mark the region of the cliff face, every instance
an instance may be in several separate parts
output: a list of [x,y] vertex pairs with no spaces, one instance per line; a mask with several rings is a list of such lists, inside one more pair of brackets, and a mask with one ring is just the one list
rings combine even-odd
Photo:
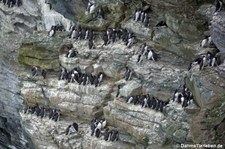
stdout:
[[[18,43],[14,40],[15,36],[18,40],[20,36],[19,36],[15,34],[11,35],[8,35],[3,38],[1,38],[1,43],[2,43],[0,47],[1,51],[0,60],[0,82],[1,80],[0,87],[0,107],[1,105],[0,114],[0,134],[1,132],[0,141],[0,147],[3,148],[33,148],[33,146],[32,142],[30,138],[27,134],[22,127],[20,122],[21,118],[19,114],[19,110],[20,110],[23,104],[23,98],[20,93],[19,79],[16,73],[16,68],[18,65],[18,63],[16,63],[17,56],[14,50],[19,47]],[[12,43],[12,45],[10,46],[6,44],[3,46],[4,43]],[[17,41],[20,42],[22,41]]]
[[[125,6],[119,1],[96,1],[96,4],[101,6],[106,13],[104,21],[94,15],[84,15],[87,1],[47,1],[41,0],[37,2],[24,1],[24,6],[17,8],[7,8],[1,2],[1,42],[0,46],[1,52],[1,71],[0,75],[1,99],[0,129],[2,134],[0,140],[6,140],[5,147],[15,146],[17,148],[47,148],[51,149],[76,148],[97,149],[101,148],[114,149],[135,148],[139,149],[146,148],[174,148],[177,143],[218,143],[223,144],[224,133],[224,83],[224,63],[216,68],[208,67],[201,71],[194,69],[187,71],[187,66],[198,54],[205,53],[213,48],[199,48],[199,42],[208,32],[207,22],[212,19],[211,34],[217,48],[223,52],[222,38],[217,38],[218,32],[222,32],[223,27],[219,26],[222,19],[217,19],[223,16],[223,11],[213,14],[215,8],[210,0],[204,3],[196,1],[186,0],[175,2],[170,0],[164,1],[157,1],[147,0],[142,2],[136,1],[129,1]],[[194,103],[186,108],[182,108],[180,104],[171,101],[161,112],[148,108],[143,108],[139,105],[128,104],[123,97],[134,95],[149,94],[163,101],[169,101],[173,95],[174,90],[181,87],[185,83],[194,95]],[[88,85],[81,85],[63,80],[58,80],[60,65],[70,70],[76,67],[80,67],[82,73],[91,73],[95,75],[102,71],[105,75],[100,86]],[[102,46],[103,42],[99,31],[103,30],[108,26],[125,28],[135,33],[137,41],[131,48],[127,48],[122,41],[117,41],[106,46]],[[109,128],[117,128],[120,133],[120,140],[116,142],[109,142],[91,136],[89,121],[95,117],[105,116]],[[37,103],[42,107],[60,109],[61,116],[59,122],[55,122],[46,118],[41,119],[32,114],[23,114],[21,110],[24,104],[33,106]],[[82,40],[73,40],[68,38],[69,30],[73,23],[96,30],[95,49],[88,49],[88,41]],[[137,63],[140,47],[144,42],[155,50],[159,57],[159,61],[153,61],[144,59],[142,63]],[[151,19],[149,27],[145,27],[142,23],[133,21],[133,14],[137,6],[145,8],[149,13]],[[71,43],[78,52],[78,56],[74,58],[65,58],[65,52],[60,47]],[[66,32],[57,32],[55,36],[50,38],[45,30],[56,24],[62,24],[65,28]],[[79,126],[79,132],[71,135],[65,135],[65,128],[75,120]],[[123,77],[126,66],[133,69],[135,73],[130,81],[125,81]],[[39,67],[38,75],[33,78],[30,71],[32,65]],[[154,27],[161,20],[166,21],[168,27]],[[43,79],[40,74],[40,69],[47,69],[47,78]],[[120,96],[116,97],[118,85],[120,85]]]

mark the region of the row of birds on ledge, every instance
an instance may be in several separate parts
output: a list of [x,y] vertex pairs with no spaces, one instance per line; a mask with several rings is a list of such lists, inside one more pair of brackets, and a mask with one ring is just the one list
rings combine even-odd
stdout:
[[47,116],[48,115],[49,120],[59,121],[60,117],[61,113],[60,115],[60,110],[56,109],[48,108],[46,108],[42,106],[40,106],[37,104],[34,106],[30,106],[26,104],[25,105],[23,111],[24,114],[33,114],[42,119],[42,118]]
[[104,74],[101,72],[100,71],[97,75],[93,75],[90,73],[82,73],[80,69],[78,68],[80,67],[76,67],[70,71],[69,70],[68,72],[66,68],[62,68],[60,72],[59,77],[58,79],[61,80],[68,80],[68,82],[72,82],[72,83],[76,81],[80,85],[89,85],[87,84],[95,85],[95,87],[100,86],[100,85],[103,80]]
[[3,2],[3,4],[8,6],[8,8],[12,8],[13,6],[17,6],[18,7],[22,5],[22,0],[0,0],[0,3]]
[[[91,136],[96,136],[94,137],[101,138],[99,137],[103,136],[105,141],[115,141],[119,140],[119,131],[115,129],[111,129],[111,130],[108,128],[106,128],[106,124],[107,124],[106,120],[104,118],[102,119],[93,118],[95,119],[91,120],[90,126],[91,130]],[[105,130],[103,133],[102,130],[105,129]]]
[[[76,67],[70,71],[69,72],[66,68],[62,67],[59,73],[58,80],[67,80],[67,81],[72,83],[76,82],[80,85],[89,85],[87,84],[95,85],[95,87],[100,86],[100,85],[103,80],[104,74],[101,72],[100,72],[96,75],[94,75],[90,73],[82,73],[79,67]],[[38,68],[35,66],[33,66],[31,70],[32,72],[32,76],[34,77],[38,75]],[[46,70],[42,69],[41,72],[41,76],[42,74],[43,79],[46,79],[47,74]]]
[[[25,114],[33,114],[42,119],[44,117],[46,117],[47,113],[50,120],[59,121],[60,115],[59,110],[53,109],[47,109],[43,107],[39,107],[38,103],[34,106],[29,106],[25,104],[25,106],[23,112]],[[106,120],[104,119],[96,119],[96,118],[92,120],[90,125],[91,129],[91,136],[96,136],[97,138],[101,137],[102,133],[101,131],[106,127]],[[108,127],[103,134],[104,136],[104,140],[107,141],[115,141],[119,139],[119,135],[118,130],[114,129],[110,130],[109,129]],[[73,133],[78,132],[78,124],[75,122],[74,122],[68,126],[65,131],[65,135],[69,135]]]
[[[109,28],[104,32],[103,32],[101,37],[103,41],[103,45],[101,46],[106,46],[111,43],[113,43],[117,41],[122,40],[127,47],[129,48],[133,47],[132,46],[135,42],[135,37],[134,33],[131,32],[126,29],[121,29]],[[88,44],[89,49],[94,49],[96,48],[94,40],[96,39],[97,35],[98,34],[91,29],[89,29],[83,28],[79,26],[77,27],[73,26],[68,36],[70,39],[79,40],[87,40],[89,41]],[[60,26],[61,27],[63,25],[56,25],[57,26],[52,26],[50,31],[48,32],[48,36],[51,37],[55,35],[56,31],[64,31],[62,30],[58,30],[58,27]]]
[[[64,68],[62,68],[59,76],[59,80],[68,80],[68,82],[74,82],[76,81],[80,84],[86,85],[87,84],[95,84],[95,86],[98,86],[102,80],[103,76],[103,73],[99,73],[96,77],[91,74],[82,73],[76,68],[69,72]],[[104,42],[104,46],[117,41],[118,40],[122,40],[129,49],[134,43],[135,35],[131,32],[126,29],[111,29],[109,28],[103,33],[102,38]],[[158,110],[163,111],[163,107],[169,103],[162,101],[154,97],[150,97],[149,95],[140,95],[138,96],[131,96],[127,97],[127,103],[141,104],[145,108],[147,107]],[[189,70],[195,65],[199,65],[199,70],[201,70],[205,67],[209,66],[214,67],[220,65],[221,63],[220,57],[217,54],[217,52],[214,53],[210,52],[201,55],[190,63],[188,70]],[[74,26],[69,34],[69,38],[77,40],[89,40],[89,48],[92,49],[95,47],[94,44],[95,34],[93,30],[89,30],[84,28]],[[172,100],[182,104],[182,107],[186,107],[193,102],[193,94],[184,86],[180,93],[178,88],[175,92]],[[142,63],[144,56],[147,59],[155,61],[159,58],[157,55],[145,42],[141,47],[140,53],[138,57],[137,63]],[[146,24],[149,20],[148,14],[142,10],[139,9],[135,11],[134,17],[134,21],[143,23],[147,26]],[[207,36],[201,41],[200,46],[201,48],[209,47],[213,45],[211,36]],[[42,107],[38,110],[37,106],[34,107],[29,107],[26,113],[35,113],[38,117],[40,113],[42,117],[44,108]],[[57,25],[53,26],[49,32],[50,37],[54,36],[56,31],[65,31],[63,25]],[[125,72],[124,77],[126,81],[131,80],[132,76],[135,72],[130,68],[126,67],[126,71]],[[66,57],[70,58],[74,57],[78,55],[78,52],[72,48],[67,52]],[[216,5],[216,12],[220,11],[222,8],[223,2],[219,0]],[[155,26],[160,27],[168,27],[165,21],[161,21]],[[32,74],[33,76],[37,75],[37,69],[36,65],[32,69]],[[40,72],[45,80],[47,72],[44,69]],[[58,113],[57,110],[53,110],[53,114]],[[57,120],[53,116],[51,119]],[[13,0],[11,0],[10,3],[13,3]],[[95,136],[97,131],[94,131]],[[72,125],[69,126],[72,127]]]
[[[163,112],[163,108],[171,101],[176,102],[182,105],[183,109],[184,108],[193,103],[194,98],[192,92],[185,86],[187,85],[182,85],[184,86],[180,89],[176,89],[171,100],[167,101],[163,101],[158,99],[157,97],[151,96],[149,94],[145,95],[136,95],[128,96],[127,98],[121,96],[121,98],[126,98],[126,104],[127,103],[132,103],[135,105],[136,105],[140,104],[142,108],[151,108],[157,110],[155,111],[159,111]],[[117,97],[119,97],[119,91],[120,87],[118,87],[118,92],[116,96]]]
[[183,108],[184,106],[184,108],[193,103],[194,97],[192,92],[187,88],[185,84],[184,84],[182,88],[180,88],[176,89],[173,96],[172,101],[174,101],[182,105]]
[[197,65],[199,66],[199,70],[203,70],[204,68],[208,66],[212,67],[216,67],[220,65],[221,63],[221,59],[219,53],[219,51],[213,52],[208,51],[207,53],[199,55],[198,57],[191,62],[190,63],[188,67],[188,71],[189,70],[193,69],[191,68]]
[[[97,138],[101,137],[102,133],[104,136],[104,140],[107,141],[115,141],[119,139],[119,135],[118,130],[114,129],[110,130],[109,129],[108,127],[103,134],[101,131],[106,128],[106,120],[104,119],[100,119],[94,118],[91,122],[90,126],[91,130],[91,136],[96,136]],[[50,120],[59,121],[60,117],[60,110],[48,108],[50,109],[48,109],[42,106],[41,107],[37,104],[34,106],[30,106],[26,104],[25,105],[23,111],[24,114],[33,114],[42,119],[48,115],[48,116]],[[78,124],[75,122],[72,123],[72,124],[67,127],[65,131],[65,135],[69,135],[75,132],[78,132]]]
[[128,96],[126,99],[126,103],[130,103],[128,104],[133,103],[135,105],[136,105],[140,104],[142,108],[151,108],[157,110],[155,111],[159,111],[163,112],[163,108],[169,103],[167,102],[163,102],[165,101],[160,100],[157,98],[153,96],[151,96],[148,94],[146,95],[138,95]]

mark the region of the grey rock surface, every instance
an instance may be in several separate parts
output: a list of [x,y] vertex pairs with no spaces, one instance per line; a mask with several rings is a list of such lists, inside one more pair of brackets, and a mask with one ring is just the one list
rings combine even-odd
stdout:
[[[20,123],[21,119],[19,114],[18,112],[21,108],[23,104],[23,98],[20,93],[19,79],[16,73],[18,67],[18,63],[15,62],[16,58],[16,54],[14,50],[20,46],[20,42],[22,42],[18,40],[22,37],[21,36],[16,34],[12,34],[10,35],[4,36],[4,38],[1,37],[0,52],[1,50],[0,59],[0,96],[0,107],[1,105],[0,112],[0,134],[1,132],[0,141],[1,139],[0,148],[19,148],[23,149],[28,148],[33,148],[34,146],[32,142],[30,137],[22,127]],[[16,41],[13,39],[15,38],[19,39]],[[11,45],[10,45],[6,43],[11,43]]]
[[211,28],[210,30],[213,41],[219,50],[223,53],[225,52],[224,43],[225,42],[224,39],[224,27],[223,23],[224,21],[223,16],[225,15],[225,11],[219,11],[221,12],[214,13],[213,17],[212,18],[211,24]]

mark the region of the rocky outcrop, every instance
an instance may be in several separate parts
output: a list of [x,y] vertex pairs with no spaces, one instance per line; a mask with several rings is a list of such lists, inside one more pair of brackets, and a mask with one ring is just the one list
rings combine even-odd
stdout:
[[[96,87],[92,85],[80,85],[76,83],[69,83],[66,81],[57,79],[58,73],[52,72],[48,75],[46,80],[43,80],[41,76],[31,77],[31,75],[20,73],[23,81],[21,91],[26,103],[30,105],[38,104],[44,106],[60,109],[62,121],[67,117],[75,119],[82,119],[91,120],[93,117],[103,115],[107,119],[108,125],[114,126],[127,133],[126,136],[132,137],[133,142],[123,138],[120,142],[110,145],[111,148],[122,146],[129,148],[130,144],[138,144],[137,148],[147,146],[163,147],[165,144],[172,145],[176,142],[182,142],[188,140],[189,128],[185,118],[186,114],[179,104],[178,108],[174,108],[178,105],[170,104],[168,109],[165,109],[165,113],[156,112],[150,109],[144,109],[139,106],[126,104],[126,103],[115,98],[117,90],[117,85],[121,85],[120,96],[138,95],[148,93],[165,101],[169,100],[172,94],[171,89],[174,90],[183,82],[182,78],[186,74],[182,72],[183,68],[176,68],[172,61],[162,56],[159,61],[155,62],[145,59],[141,64],[136,64],[139,51],[139,46],[135,44],[132,48],[128,48],[120,41],[115,42],[103,47],[102,41],[97,38],[95,43],[97,48],[91,50],[87,48],[88,41],[74,41],[66,37],[61,44],[66,44],[73,43],[73,47],[78,51],[78,56],[73,58],[65,58],[65,50],[60,50],[58,58],[62,66],[70,70],[75,67],[79,67],[83,73],[89,73],[96,74],[102,71],[105,75],[103,81],[100,86]],[[126,65],[135,71],[131,81],[125,81],[123,77]],[[84,145],[86,147],[89,143],[96,147],[103,146],[106,148],[110,144],[99,141],[93,144],[94,138],[88,138]],[[30,36],[29,45],[33,45],[33,41],[40,41],[39,36],[44,34],[38,34]],[[48,45],[56,45],[53,43],[58,42],[56,35],[55,39],[48,40],[48,38],[43,38],[42,43],[48,42]],[[165,51],[158,50],[158,55],[164,55]],[[174,113],[180,113],[180,116],[174,118]],[[175,119],[182,122],[175,125]],[[131,117],[137,119],[132,121]],[[62,45],[58,45],[59,50]],[[28,51],[33,49],[28,47]],[[172,124],[173,128],[169,129]],[[167,144],[168,138],[170,143]],[[161,124],[162,120],[165,123]],[[35,140],[36,138],[31,138]]]
[[104,108],[104,117],[108,120],[110,124],[121,128],[133,136],[136,144],[140,143],[144,146],[149,146],[159,148],[163,148],[165,145],[168,149],[168,145],[175,145],[173,144],[184,142],[188,140],[189,128],[187,119],[185,119],[186,115],[185,111],[180,107],[182,106],[175,103],[168,104],[168,108],[164,109],[164,113],[158,112],[152,109],[147,108],[143,108],[139,105],[134,105],[128,104],[120,100],[116,99],[113,101],[108,103],[108,106]]
[[21,92],[25,99],[25,102],[31,104],[39,103],[41,105],[48,105],[53,108],[53,107],[61,110],[62,115],[67,116],[74,117],[78,117],[81,119],[86,119],[90,120],[94,117],[101,115],[103,106],[107,100],[108,95],[111,89],[111,84],[103,84],[99,87],[96,88],[92,85],[88,85],[84,86],[77,84],[72,83],[68,83],[65,81],[60,81],[56,78],[52,79],[48,79],[48,81],[34,83],[28,82],[23,82],[23,86]]
[[[23,5],[19,7],[15,6],[9,9],[1,0],[0,5],[0,16],[1,20],[0,25],[0,49],[1,53],[0,57],[0,70],[1,68],[0,77],[1,82],[0,87],[0,96],[1,94],[0,103],[1,101],[0,127],[1,135],[0,140],[0,144],[1,148],[19,148],[23,149],[28,148],[35,148],[29,136],[20,124],[21,118],[18,112],[22,107],[23,103],[23,98],[20,94],[19,78],[16,73],[18,71],[17,50],[20,46],[23,39],[25,37],[34,31],[38,30],[38,31],[42,30],[43,31],[45,27],[44,23],[42,23],[41,16],[40,8],[36,1],[23,0]],[[33,56],[24,49],[24,54],[28,54],[26,58],[30,60],[29,56]],[[49,64],[44,63],[41,67],[49,66]],[[36,62],[32,63],[35,65],[38,62],[33,59]],[[39,58],[40,55],[35,55]]]
[[59,149],[74,148],[81,148],[82,144],[82,137],[87,131],[88,125],[85,125],[81,122],[76,122],[79,126],[79,133],[74,133],[70,135],[65,135],[65,131],[68,126],[74,122],[72,121],[65,121],[55,122],[45,117],[41,119],[41,118],[36,117],[35,115],[27,114],[20,113],[23,121],[22,122],[23,127],[25,127],[27,132],[31,135],[32,135],[33,141],[36,147],[36,148],[49,149],[56,149],[61,148]]
[[[32,66],[37,66],[43,69],[54,70],[59,70],[59,62],[58,58],[59,54],[59,50],[58,47],[62,44],[63,40],[62,37],[66,36],[67,35],[59,32],[56,33],[56,37],[54,38],[49,38],[47,35],[47,33],[40,33],[36,32],[32,38],[24,39],[22,46],[19,49],[19,53],[18,60],[20,63]],[[48,44],[51,43],[53,44]]]
[[224,53],[225,52],[225,48],[223,42],[224,44],[223,38],[224,40],[224,27],[223,25],[224,21],[223,16],[225,15],[225,11],[223,9],[222,11],[215,13],[214,14],[212,18],[211,24],[211,28],[210,30],[213,41],[219,50]]
[[193,117],[191,125],[192,136],[195,143],[199,143],[202,144],[207,143],[211,144],[215,143],[224,145],[224,143],[220,141],[224,138],[224,134],[222,134],[223,130],[224,120],[225,115],[222,109],[224,105],[224,96],[225,82],[224,78],[219,75],[216,71],[211,68],[205,68],[205,70],[204,71],[200,73],[196,72],[189,73],[185,81],[187,85],[194,95],[195,97],[195,101],[201,108],[201,110],[194,116]]
[[[125,17],[124,11],[127,9],[121,2],[117,2],[109,1],[111,2],[101,1],[102,2],[98,1],[100,2],[95,3],[96,9],[95,7],[94,13],[90,14],[83,14],[78,21],[79,24],[84,27],[96,30],[101,31],[105,30],[107,27],[111,27],[115,28],[120,27],[120,23],[122,22]],[[98,14],[98,12],[101,7],[104,12],[104,18],[101,18]]]
[[41,26],[40,14],[38,6],[36,2],[27,0],[24,0],[23,3],[26,4],[19,7],[15,7],[9,8],[1,2],[0,9],[0,13],[1,21],[0,25],[1,27],[1,31],[6,33],[15,32],[19,33],[22,32],[33,32],[33,30],[39,30],[43,28],[42,24]]
[[[23,98],[20,93],[19,79],[16,73],[18,67],[18,63],[15,62],[16,56],[16,54],[14,50],[19,47],[20,43],[21,36],[20,36],[16,34],[12,34],[10,35],[5,35],[3,39],[0,35],[1,40],[0,47],[1,54],[0,55],[0,91],[0,127],[0,148],[19,148],[23,149],[28,148],[33,148],[34,146],[29,136],[23,128],[21,124],[20,123],[21,118],[18,112],[21,108],[23,104]],[[16,37],[19,40],[15,40]],[[11,43],[9,44],[6,43]]]
[[[70,30],[71,26],[73,26],[74,25],[73,20],[70,20],[64,17],[63,14],[67,16],[67,17],[71,17],[72,16],[68,16],[68,13],[65,12],[66,8],[65,10],[65,6],[64,9],[63,8],[63,7],[64,2],[60,1],[55,2],[56,4],[59,3],[58,5],[60,5],[61,9],[65,11],[62,13],[62,14],[56,11],[55,9],[59,8],[57,7],[52,7],[55,6],[50,3],[52,2],[48,2],[45,0],[41,0],[37,1],[39,6],[42,18],[42,20],[45,26],[45,28],[48,32],[51,28],[51,26],[56,25],[63,25],[65,30],[68,31]],[[62,4],[61,6],[60,4]],[[70,15],[72,15],[71,13]]]

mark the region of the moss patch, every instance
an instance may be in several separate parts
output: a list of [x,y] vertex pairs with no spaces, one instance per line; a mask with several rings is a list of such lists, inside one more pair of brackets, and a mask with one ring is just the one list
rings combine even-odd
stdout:
[[37,59],[32,57],[22,56],[24,55],[19,55],[18,57],[18,61],[22,64],[34,66],[37,66],[44,69],[53,70],[57,70],[59,67],[59,60],[57,59]]
[[46,48],[42,46],[34,45],[26,44],[28,45],[22,45],[22,46],[19,50],[19,54],[25,56],[30,57],[34,57],[38,59],[48,59],[57,58],[58,56],[58,51],[50,49],[46,49]]

